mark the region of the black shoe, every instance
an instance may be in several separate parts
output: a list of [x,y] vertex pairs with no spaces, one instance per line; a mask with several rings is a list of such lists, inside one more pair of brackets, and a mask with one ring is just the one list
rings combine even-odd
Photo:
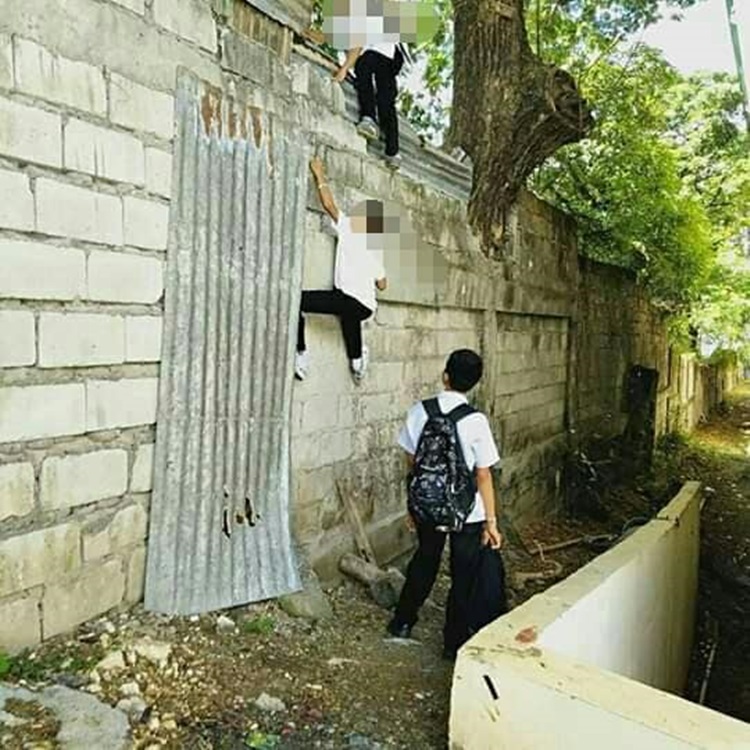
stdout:
[[408,639],[411,637],[412,626],[405,623],[401,623],[394,619],[387,624],[387,632],[391,635],[397,638]]

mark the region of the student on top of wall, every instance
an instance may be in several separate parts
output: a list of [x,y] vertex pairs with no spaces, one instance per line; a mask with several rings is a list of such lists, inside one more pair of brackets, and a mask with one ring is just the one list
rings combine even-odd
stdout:
[[[415,404],[409,411],[398,442],[405,452],[409,468],[408,499],[409,524],[418,536],[418,547],[408,566],[406,580],[393,618],[386,628],[392,636],[408,638],[418,618],[419,610],[431,591],[437,575],[446,538],[450,540],[450,565],[451,583],[444,629],[444,657],[452,658],[473,633],[504,612],[504,589],[501,560],[496,552],[503,542],[497,526],[494,488],[490,468],[500,460],[487,417],[469,406],[466,395],[481,379],[483,368],[482,358],[470,349],[455,350],[448,359],[443,376],[445,390],[435,397]],[[496,589],[496,596],[485,597],[488,573]],[[485,611],[489,600],[492,612]]]
[[349,216],[340,211],[326,182],[323,163],[319,158],[314,158],[310,165],[323,207],[333,221],[338,237],[335,264],[334,290],[302,291],[298,329],[297,352],[295,359],[295,377],[303,381],[309,371],[309,354],[306,347],[304,313],[328,314],[339,317],[351,371],[356,382],[361,381],[367,369],[369,353],[362,341],[362,322],[372,316],[377,307],[376,290],[385,290],[387,283],[382,258],[381,243],[377,241],[384,233],[383,203],[376,201],[368,201]]
[[369,140],[378,140],[381,129],[385,139],[385,160],[389,167],[397,170],[400,166],[398,119],[396,108],[397,88],[396,80],[404,62],[404,49],[401,44],[389,43],[377,43],[362,47],[356,47],[348,50],[344,63],[334,72],[334,79],[339,83],[343,82],[353,65],[356,78],[355,87],[358,95],[360,114],[360,119],[357,129],[358,133]]

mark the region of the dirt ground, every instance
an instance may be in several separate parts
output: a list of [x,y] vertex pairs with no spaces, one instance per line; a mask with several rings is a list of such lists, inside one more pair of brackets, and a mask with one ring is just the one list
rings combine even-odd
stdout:
[[[335,617],[316,623],[288,616],[273,602],[195,618],[165,618],[137,609],[86,624],[72,638],[56,640],[0,666],[3,680],[31,685],[55,681],[90,692],[129,711],[137,748],[293,749],[440,750],[446,747],[452,664],[441,659],[441,625],[449,578],[444,570],[410,642],[384,638],[388,612],[377,607],[360,586],[349,581],[327,592]],[[506,526],[505,558],[510,605],[517,605],[592,559],[608,544],[591,538],[610,533],[612,543],[630,518],[650,515],[684,480],[699,479],[708,486],[705,512],[698,644],[691,674],[690,697],[698,701],[718,622],[718,641],[706,697],[709,706],[746,720],[750,719],[749,565],[750,525],[750,388],[738,393],[727,408],[688,442],[676,439],[661,447],[650,476],[631,479],[624,487],[601,475],[597,490],[600,509],[596,519],[550,518],[518,530]],[[31,745],[24,729],[0,730],[0,748],[55,748],[54,723],[38,723]],[[588,542],[540,554],[537,548],[588,536]],[[156,657],[138,649],[138,644],[155,645]]]
[[[433,605],[424,607],[411,641],[397,641],[384,637],[388,612],[377,607],[359,585],[347,582],[328,592],[334,615],[330,621],[314,623],[290,617],[272,602],[195,618],[164,618],[137,609],[87,624],[72,638],[54,640],[14,661],[4,679],[29,685],[55,681],[93,692],[112,705],[134,696],[141,702],[132,721],[137,748],[279,748],[445,749],[446,745],[452,664],[442,659],[441,626],[449,578],[444,570],[433,593]],[[528,554],[529,549],[587,535],[620,530],[623,521],[618,516],[608,524],[570,519],[554,519],[525,528],[523,538],[510,530],[505,555],[511,604],[517,604],[573,571],[598,554],[596,549],[581,545],[541,556]],[[133,653],[144,638],[170,651],[168,659],[160,665]],[[12,750],[27,746],[23,729],[0,733],[0,747]],[[116,655],[121,668],[95,667],[103,657]],[[519,580],[519,573],[547,575],[536,580]],[[48,735],[46,743],[34,747],[55,748],[53,734]],[[34,742],[45,741],[43,728],[37,727]]]

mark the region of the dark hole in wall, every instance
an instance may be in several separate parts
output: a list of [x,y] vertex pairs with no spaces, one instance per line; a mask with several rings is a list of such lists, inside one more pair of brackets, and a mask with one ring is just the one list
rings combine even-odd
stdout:
[[631,470],[638,471],[650,467],[654,447],[656,428],[656,415],[658,380],[659,375],[657,370],[636,365],[630,368],[626,374],[625,392],[625,410],[628,416],[622,439],[622,457]]

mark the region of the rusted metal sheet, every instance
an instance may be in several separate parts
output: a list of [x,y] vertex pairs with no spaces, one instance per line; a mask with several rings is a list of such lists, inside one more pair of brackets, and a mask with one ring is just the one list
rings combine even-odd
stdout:
[[290,482],[290,420],[293,350],[301,283],[308,144],[289,125],[203,84],[185,72],[180,78],[176,100],[177,131],[167,267],[164,333],[154,483],[149,536],[145,604],[150,611],[190,614],[271,598],[300,588],[289,524]]

